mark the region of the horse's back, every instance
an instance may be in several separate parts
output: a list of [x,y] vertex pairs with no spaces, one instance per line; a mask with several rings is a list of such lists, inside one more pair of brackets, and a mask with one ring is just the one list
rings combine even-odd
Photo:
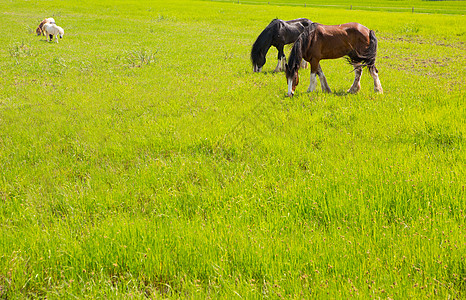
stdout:
[[316,24],[316,30],[320,38],[331,40],[338,40],[346,42],[359,40],[369,42],[369,36],[370,30],[362,24],[356,23],[348,23],[337,25],[328,25]]
[[349,23],[348,23],[337,25],[331,25],[335,31],[341,31],[339,30],[346,32],[347,34],[351,34],[356,35],[361,34],[365,36],[369,36],[369,32],[370,30],[365,26],[359,23],[353,22]]
[[346,24],[334,25],[327,25],[317,24],[310,29],[312,31],[315,27],[315,33],[313,36],[313,56],[314,56],[320,59],[332,59],[341,57],[349,53],[354,50],[361,51],[369,45],[369,29],[358,23],[344,23]]
[[308,28],[313,22],[308,19],[304,18],[299,18],[301,19],[297,19],[288,21],[285,21],[281,24],[284,25],[280,28],[279,37],[279,38],[284,40],[280,41],[285,44],[294,43],[300,34],[304,32],[306,28]]
[[306,18],[298,18],[293,20],[285,21],[286,24],[291,25],[299,24],[305,27],[309,26],[312,22],[312,21]]
[[54,34],[61,33],[63,34],[64,32],[63,28],[60,27],[55,24],[47,23],[44,26],[45,30],[51,34],[56,35]]

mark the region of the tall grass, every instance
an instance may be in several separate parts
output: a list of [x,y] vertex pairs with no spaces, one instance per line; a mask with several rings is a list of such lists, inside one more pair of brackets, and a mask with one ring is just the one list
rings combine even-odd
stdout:
[[[0,39],[6,47],[0,50],[0,297],[95,298],[208,298],[346,298],[351,297],[430,298],[462,298],[465,292],[465,190],[464,29],[461,16],[352,11],[325,8],[261,6],[183,0],[160,3],[151,1],[47,2],[39,7],[28,1],[1,2],[5,23],[18,25],[1,29]],[[287,98],[284,75],[272,73],[277,53],[271,48],[263,73],[253,74],[249,59],[250,46],[262,29],[275,17],[286,19],[305,17],[330,25],[355,20],[375,30],[379,41],[378,67],[385,94],[374,94],[371,77],[364,73],[359,95],[345,94],[354,77],[344,60],[325,61],[321,64],[334,94],[306,93],[309,70],[301,70],[301,83],[294,98]],[[66,32],[59,44],[49,43],[24,29],[51,15]]]

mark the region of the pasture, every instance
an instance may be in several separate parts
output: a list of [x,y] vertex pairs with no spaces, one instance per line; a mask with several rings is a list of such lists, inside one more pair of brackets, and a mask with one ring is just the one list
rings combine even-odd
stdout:
[[[0,299],[36,298],[299,298],[462,298],[466,296],[465,112],[466,29],[465,2],[410,1],[434,7],[453,7],[451,14],[433,14],[317,6],[242,4],[231,2],[174,0],[34,1],[0,1],[3,24],[0,30],[0,260]],[[310,70],[300,69],[300,83],[293,98],[286,97],[287,87],[284,73],[274,73],[277,51],[271,48],[262,73],[253,73],[249,57],[252,44],[273,17],[287,20],[304,17],[323,24],[358,22],[375,31],[378,41],[377,65],[384,95],[376,94],[368,72],[364,69],[359,94],[346,94],[355,76],[345,59],[320,62],[333,93],[306,93]],[[35,35],[36,26],[45,17],[53,17],[66,32],[58,45]],[[380,1],[380,7],[405,1]]]

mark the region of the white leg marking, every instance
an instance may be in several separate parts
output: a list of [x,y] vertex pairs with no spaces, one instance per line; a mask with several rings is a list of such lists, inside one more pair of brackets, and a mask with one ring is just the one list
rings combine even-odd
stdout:
[[275,72],[280,72],[285,70],[285,66],[286,60],[283,56],[283,58],[279,59],[277,63],[277,65],[274,71]]
[[310,84],[308,88],[307,92],[313,92],[315,90],[317,83],[316,77],[316,73],[311,73],[310,76]]
[[288,95],[289,97],[293,96],[294,93],[293,93],[292,89],[293,83],[292,79],[288,79]]
[[379,79],[378,74],[374,69],[373,71],[372,69],[371,74],[374,80],[374,88],[375,92],[381,93],[381,94],[383,93],[383,89],[381,85],[381,83]]
[[304,60],[304,58],[301,62],[301,68],[307,68],[307,61]]
[[279,72],[280,64],[280,60],[278,60],[277,65],[274,71],[275,72]]

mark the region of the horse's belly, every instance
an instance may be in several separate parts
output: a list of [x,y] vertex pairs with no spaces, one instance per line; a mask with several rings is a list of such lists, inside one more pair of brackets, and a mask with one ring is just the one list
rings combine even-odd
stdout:
[[335,59],[340,58],[348,54],[348,49],[339,48],[335,47],[336,48],[329,48],[328,47],[329,51],[322,51],[321,55],[321,59]]

